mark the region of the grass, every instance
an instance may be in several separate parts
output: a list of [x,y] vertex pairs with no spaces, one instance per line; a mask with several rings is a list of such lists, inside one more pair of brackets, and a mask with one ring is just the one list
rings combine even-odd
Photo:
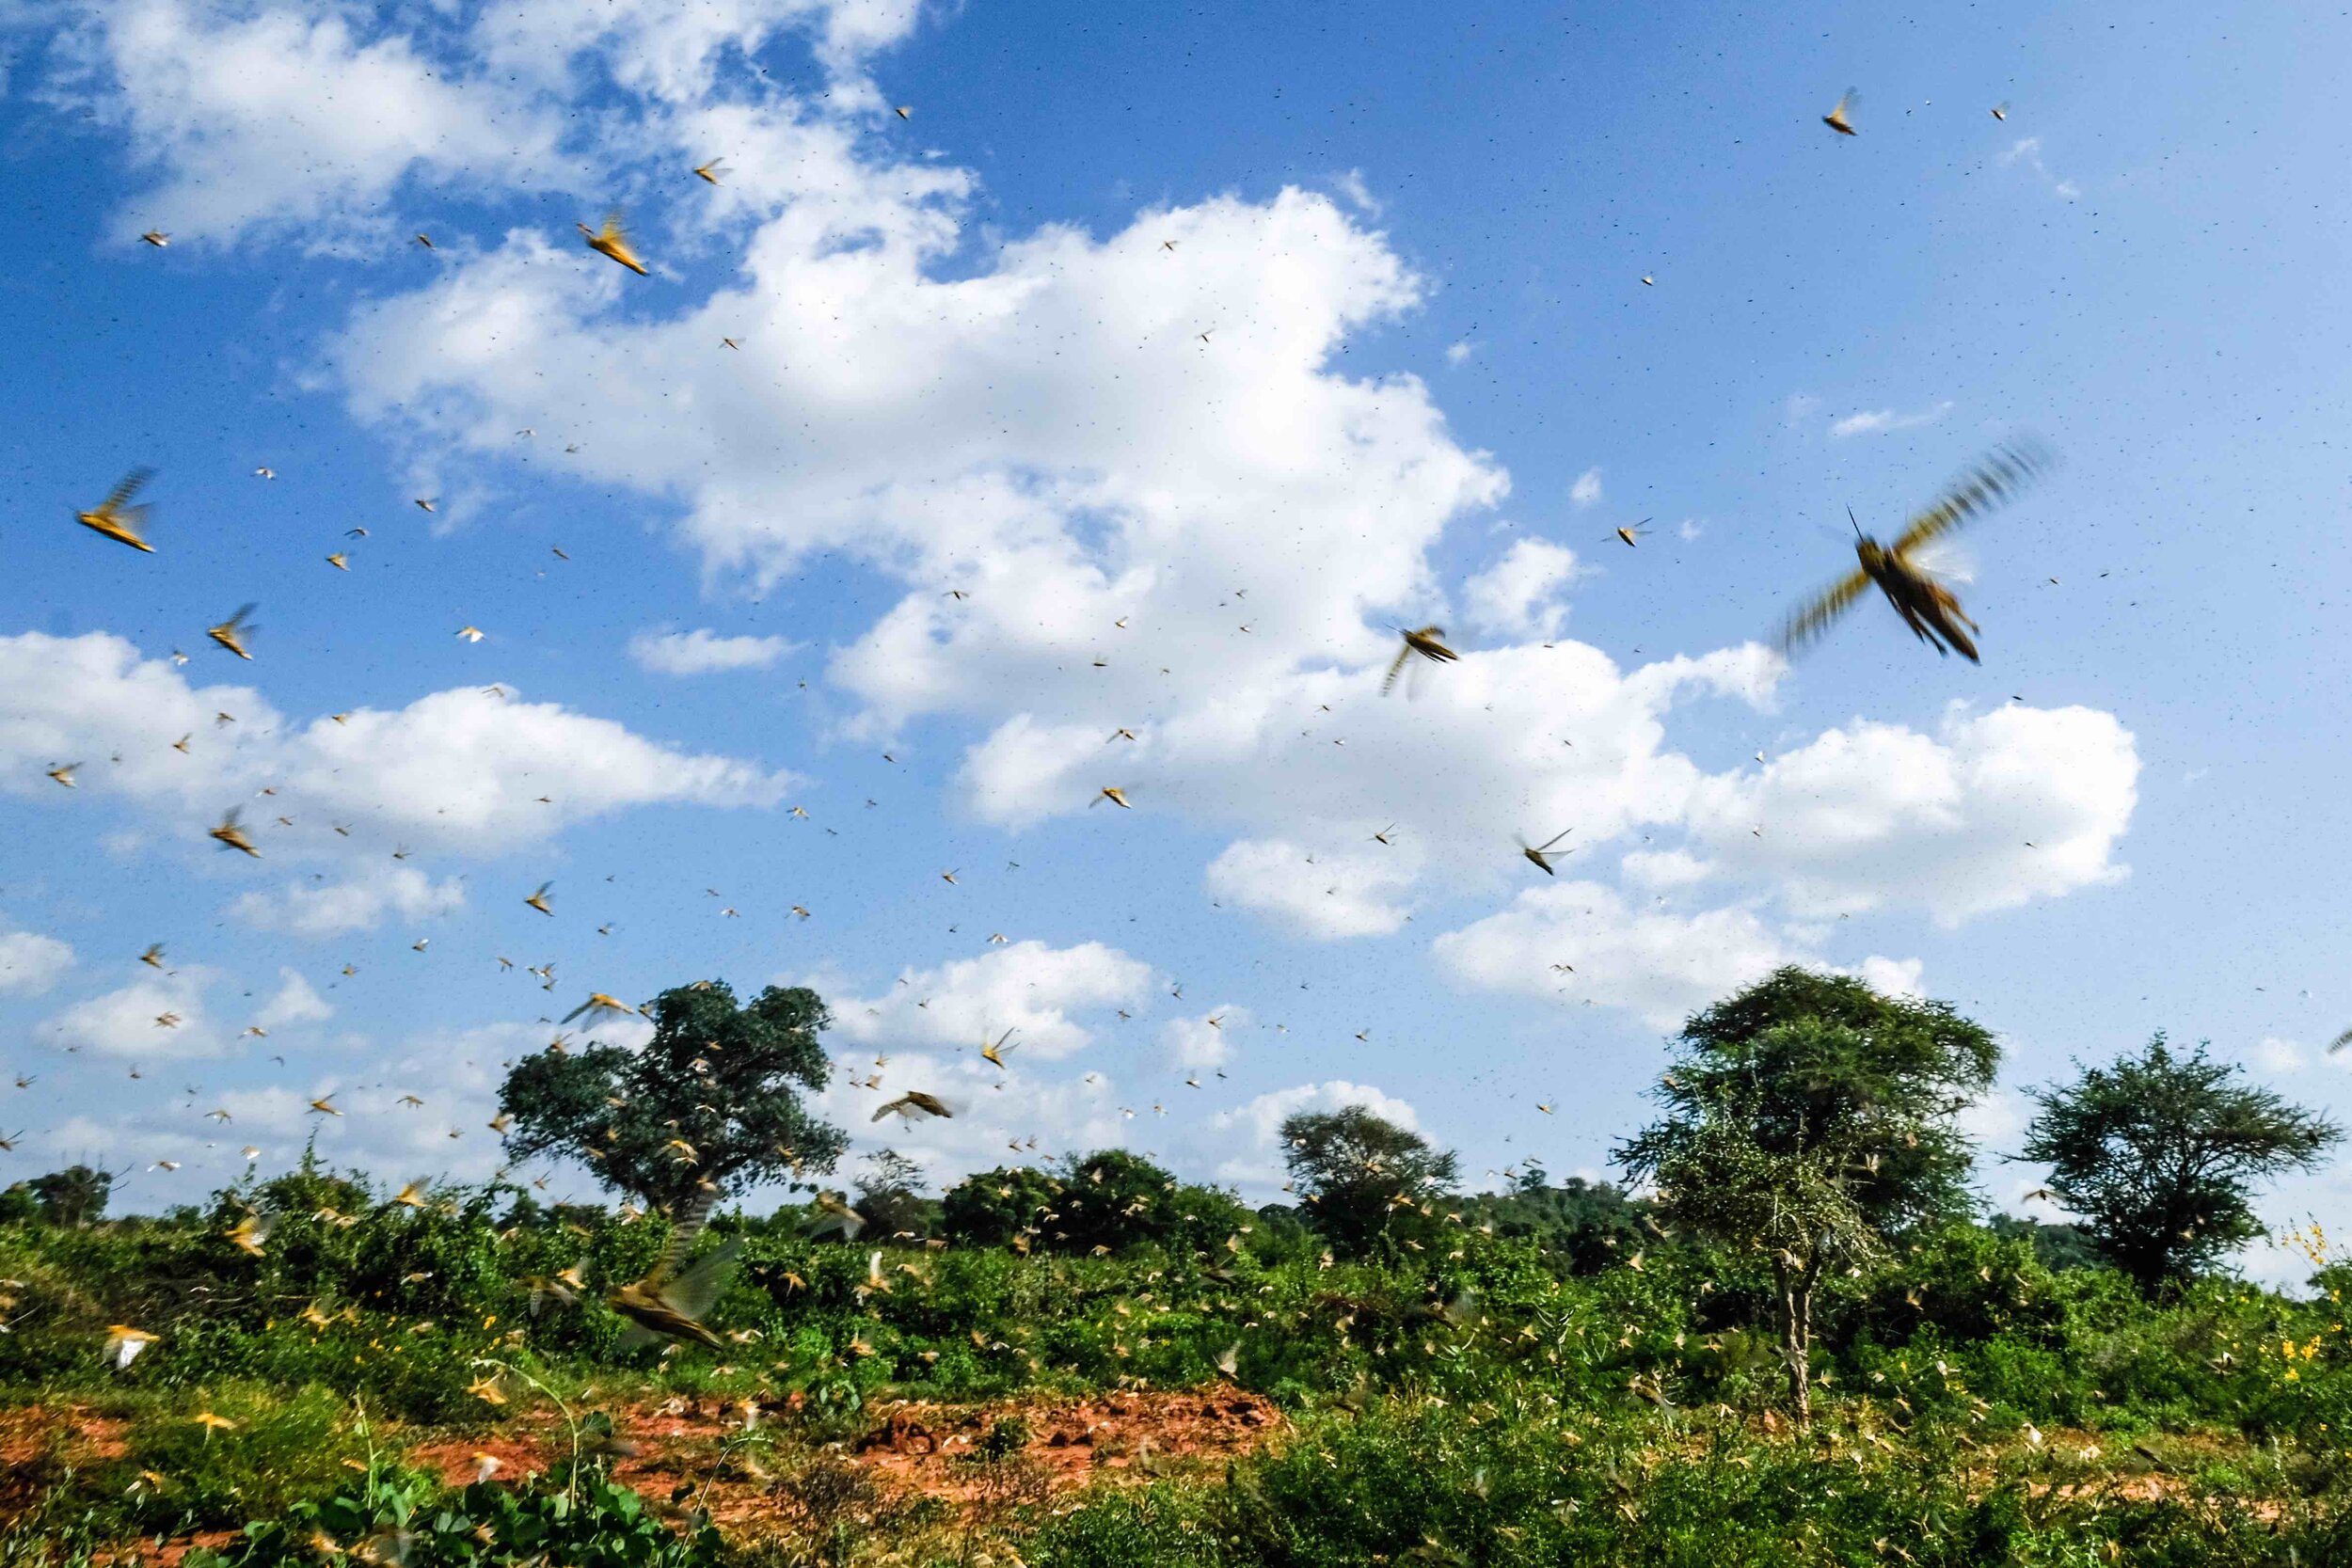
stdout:
[[[1761,1286],[1720,1257],[1657,1245],[1638,1270],[1539,1241],[1472,1232],[1396,1262],[1327,1263],[1320,1243],[1268,1225],[1233,1250],[1025,1259],[999,1249],[884,1247],[876,1290],[867,1247],[806,1242],[790,1220],[736,1223],[744,1264],[710,1319],[728,1350],[627,1354],[601,1302],[534,1309],[526,1279],[580,1263],[594,1290],[640,1273],[663,1244],[660,1223],[572,1214],[509,1225],[501,1193],[453,1189],[422,1212],[342,1196],[343,1227],[289,1206],[258,1260],[223,1241],[236,1207],[73,1229],[0,1225],[11,1333],[0,1338],[0,1568],[84,1562],[135,1539],[237,1531],[211,1550],[230,1563],[319,1560],[312,1538],[403,1555],[406,1566],[528,1559],[562,1532],[583,1562],[609,1538],[623,1562],[1164,1564],[1622,1563],[2220,1564],[2352,1560],[2352,1361],[2339,1301],[2352,1273],[2322,1264],[2309,1300],[2217,1278],[2154,1304],[2107,1270],[2046,1268],[2026,1240],[1956,1226],[1824,1295],[1815,1427],[1800,1433],[1780,1415],[1782,1369],[1754,1324]],[[1280,1438],[1209,1464],[1134,1445],[1108,1485],[1058,1488],[1022,1418],[1052,1398],[1125,1389],[1215,1388],[1230,1349],[1238,1384],[1271,1397],[1290,1418]],[[922,1487],[864,1463],[853,1445],[903,1400],[996,1408],[979,1441],[933,1464]],[[558,1461],[544,1474],[454,1486],[408,1466],[411,1454],[527,1440]],[[632,1461],[614,1454],[594,1412],[614,1412],[626,1441],[665,1409],[696,1413],[699,1423]],[[110,1322],[161,1336],[124,1370],[103,1355]],[[753,1401],[756,1425],[710,1418]]]

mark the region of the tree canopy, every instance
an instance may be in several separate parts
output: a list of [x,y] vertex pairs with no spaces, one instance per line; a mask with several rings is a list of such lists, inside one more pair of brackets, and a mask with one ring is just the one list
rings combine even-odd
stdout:
[[94,1224],[103,1217],[110,1199],[114,1174],[80,1163],[65,1169],[34,1178],[27,1185],[41,1217],[49,1224],[64,1227],[81,1227]]
[[1788,966],[1688,1021],[1673,1069],[1661,1076],[1657,1094],[1670,1114],[1617,1150],[1619,1163],[1639,1176],[1655,1175],[1652,1158],[1708,1117],[1734,1107],[1761,1150],[1784,1156],[1832,1146],[1858,1165],[1843,1181],[1854,1205],[1880,1229],[1893,1234],[1967,1212],[1972,1146],[1953,1117],[1993,1085],[2000,1048],[1989,1032],[1941,1002],[1883,996],[1858,978]]
[[2176,1055],[2160,1031],[2139,1053],[2082,1070],[2074,1082],[2034,1091],[2039,1109],[2019,1157],[2051,1166],[2050,1192],[2065,1209],[2081,1217],[2091,1246],[2147,1291],[2183,1281],[2264,1231],[2249,1202],[2260,1182],[2292,1170],[2313,1168],[2344,1135],[2341,1127],[2319,1113],[2293,1105],[2276,1093],[2239,1081],[2240,1068],[2208,1059],[2204,1042],[2190,1053]]
[[770,987],[745,1006],[723,981],[670,988],[645,1006],[655,1035],[638,1051],[597,1042],[574,1050],[558,1043],[515,1064],[501,1091],[501,1109],[512,1117],[505,1145],[516,1161],[557,1153],[585,1160],[604,1185],[674,1210],[699,1195],[731,1196],[759,1181],[831,1171],[849,1142],[844,1132],[809,1114],[801,1094],[825,1087],[830,1067],[817,1037],[831,1022],[822,999],[808,989]]
[[1384,1237],[1401,1240],[1430,1227],[1421,1209],[1451,1191],[1458,1176],[1455,1155],[1437,1148],[1417,1132],[1385,1119],[1361,1105],[1350,1105],[1334,1112],[1295,1114],[1280,1125],[1286,1159],[1306,1213],[1339,1251],[1359,1257],[1375,1251]]
[[1775,1308],[1793,1403],[1802,1421],[1809,1408],[1807,1375],[1813,1291],[1829,1263],[1875,1256],[1890,1234],[1919,1229],[1967,1209],[1971,1148],[1954,1118],[1994,1079],[1999,1050],[1991,1034],[1941,1003],[1883,996],[1858,979],[1790,966],[1694,1016],[1685,1025],[1675,1061],[1654,1091],[1667,1114],[1614,1151],[1629,1177],[1655,1182],[1659,1206],[1672,1222],[1769,1262],[1777,1286]]
[[947,1192],[942,1203],[947,1235],[961,1243],[1066,1253],[1118,1252],[1137,1244],[1156,1244],[1173,1251],[1210,1249],[1251,1223],[1251,1216],[1230,1193],[1179,1182],[1166,1168],[1127,1151],[1114,1148],[1066,1157],[1057,1174],[1027,1167],[1005,1167],[973,1175]]

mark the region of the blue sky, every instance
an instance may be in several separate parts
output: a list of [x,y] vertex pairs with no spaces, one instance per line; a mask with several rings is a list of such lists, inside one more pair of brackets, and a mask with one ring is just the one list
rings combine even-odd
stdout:
[[[25,593],[0,635],[0,1014],[24,1089],[0,1089],[1,1177],[101,1157],[154,1204],[298,1148],[323,1089],[348,1109],[321,1147],[386,1177],[486,1173],[496,1070],[594,988],[635,998],[695,976],[817,983],[836,1007],[835,1057],[969,1102],[958,1121],[892,1135],[938,1173],[1116,1140],[1270,1196],[1282,1112],[1367,1097],[1488,1167],[1594,1170],[1641,1115],[1675,1017],[1784,958],[1836,964],[1958,1002],[2005,1037],[2008,1087],[1978,1117],[1992,1148],[2014,1147],[2019,1088],[2168,1029],[2317,1104],[2348,1098],[2320,1046],[2352,1020],[2336,925],[2344,591],[2342,125],[2324,71],[2348,41],[2344,19],[1995,5],[1950,17],[1816,11],[1352,8],[1343,23],[1247,7],[946,8],[892,0],[735,0],[683,24],[653,5],[339,8],[147,0],[7,10],[7,198],[22,220],[0,309],[15,372],[0,388],[1,551]],[[1791,667],[1769,650],[1780,617],[1851,561],[1845,508],[1883,536],[1977,454],[2030,433],[2060,458],[2044,483],[1960,541],[1985,664],[1938,659],[1872,602]],[[71,522],[134,464],[154,466],[151,557]],[[1467,656],[1378,695],[1395,625],[1431,621]],[[572,225],[623,205],[649,277],[589,253]],[[2282,1190],[2268,1215],[2344,1217],[2333,1175]],[[249,600],[261,627],[245,664],[203,631]],[[264,859],[218,852],[203,830],[241,806]],[[826,1103],[875,1148],[874,1091],[836,1085]],[[1025,1042],[1002,1080],[971,1051],[983,1024]],[[1577,828],[1549,881],[1512,845]],[[2033,1173],[1993,1165],[1986,1191],[2007,1203]],[[1855,84],[1852,139],[1819,120]]]

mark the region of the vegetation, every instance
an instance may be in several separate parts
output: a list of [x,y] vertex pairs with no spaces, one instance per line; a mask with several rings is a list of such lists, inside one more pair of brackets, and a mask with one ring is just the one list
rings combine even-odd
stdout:
[[1335,1112],[1294,1114],[1280,1125],[1285,1159],[1303,1204],[1311,1209],[1314,1224],[1345,1256],[1361,1257],[1416,1243],[1414,1233],[1429,1230],[1433,1202],[1450,1192],[1458,1175],[1454,1154],[1435,1149],[1419,1134],[1387,1121],[1361,1106],[1348,1106]]
[[1799,1425],[1809,1420],[1813,1299],[1827,1268],[1860,1265],[1883,1254],[1889,1241],[1964,1212],[1971,1151],[1954,1117],[1993,1083],[1999,1053],[1990,1034],[1941,1004],[1884,998],[1858,980],[1788,967],[1689,1021],[1673,1068],[1661,1076],[1657,1093],[1669,1114],[1619,1148],[1618,1159],[1632,1176],[1655,1182],[1663,1214],[1718,1244],[1761,1259],[1772,1273],[1778,1344]]
[[[1953,1113],[1991,1072],[1991,1041],[1943,1007],[1875,997],[1852,982],[1786,974],[1692,1020],[1660,1097],[1665,1113],[1624,1151],[1653,1196],[1521,1169],[1504,1193],[1455,1194],[1451,1155],[1359,1106],[1286,1128],[1300,1204],[1257,1211],[1119,1150],[968,1178],[933,1204],[908,1161],[869,1160],[859,1202],[888,1215],[857,1245],[817,1240],[814,1205],[716,1215],[700,1249],[734,1248],[741,1264],[706,1321],[724,1349],[629,1350],[603,1291],[645,1275],[671,1237],[660,1212],[549,1207],[509,1183],[399,1192],[311,1160],[167,1216],[87,1220],[20,1204],[0,1234],[0,1568],[87,1562],[162,1536],[200,1568],[296,1564],[1032,1564],[1039,1568],[1342,1563],[2231,1565],[2352,1558],[2352,1351],[2341,1298],[2352,1275],[2310,1228],[2311,1291],[2283,1295],[2229,1277],[2209,1247],[2150,1275],[2117,1266],[2110,1236],[1974,1216]],[[2154,1050],[2105,1070],[2094,1096],[2048,1091],[2044,1106],[2111,1104],[2117,1085],[2202,1083],[2208,1094],[2161,1104],[2248,1107],[2241,1085]],[[2321,1123],[2268,1099],[2251,1108],[2315,1136]]]
[[516,1064],[500,1099],[509,1152],[516,1162],[552,1153],[583,1160],[608,1189],[628,1193],[668,1209],[681,1206],[707,1184],[722,1194],[766,1180],[832,1170],[848,1141],[843,1132],[808,1116],[797,1090],[824,1088],[830,1069],[817,1037],[830,1020],[820,998],[807,989],[771,987],[743,1007],[724,982],[704,981],[664,991],[647,1006],[655,1036],[639,1051],[595,1043],[575,1051],[561,1041]]
[[2314,1168],[2344,1134],[2332,1121],[2239,1081],[2239,1068],[2208,1060],[2203,1044],[2187,1056],[2176,1056],[2160,1032],[2140,1054],[2084,1070],[2073,1085],[2044,1088],[2037,1095],[2041,1112],[2029,1128],[2022,1157],[2052,1167],[2049,1190],[2062,1206],[2084,1217],[2094,1247],[2146,1290],[2181,1285],[2263,1232],[2249,1202],[2258,1182],[2286,1171]]

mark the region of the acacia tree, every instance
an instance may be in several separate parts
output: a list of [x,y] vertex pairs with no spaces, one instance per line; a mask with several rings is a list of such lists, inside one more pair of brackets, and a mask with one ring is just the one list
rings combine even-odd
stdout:
[[1421,1209],[1454,1187],[1457,1174],[1455,1155],[1434,1148],[1422,1135],[1381,1117],[1362,1105],[1349,1105],[1332,1113],[1295,1113],[1280,1125],[1286,1162],[1311,1223],[1343,1253],[1362,1257],[1402,1227],[1409,1231],[1424,1229]]
[[576,1050],[558,1044],[516,1063],[501,1086],[501,1110],[513,1118],[505,1134],[507,1152],[517,1162],[551,1152],[583,1159],[608,1189],[630,1193],[676,1213],[697,1196],[724,1197],[767,1179],[832,1170],[848,1143],[846,1133],[808,1114],[800,1091],[823,1089],[830,1070],[817,1036],[831,1021],[821,998],[808,989],[770,987],[746,1006],[723,981],[665,990],[644,1009],[656,1026],[653,1038],[638,1051],[596,1042]]
[[1690,1019],[1673,1064],[1653,1093],[1668,1113],[1613,1152],[1630,1179],[1655,1183],[1658,1204],[1668,1220],[1767,1262],[1774,1281],[1774,1318],[1794,1414],[1801,1424],[1809,1420],[1811,1312],[1815,1290],[1827,1266],[1878,1255],[1889,1236],[1932,1224],[1967,1209],[1971,1150],[1954,1117],[1994,1081],[1999,1049],[1990,1034],[1943,1003],[1884,997],[1860,980],[1789,966]]
[[2139,1054],[2082,1071],[2074,1084],[2033,1091],[2041,1111],[2030,1125],[2019,1158],[2051,1166],[2050,1192],[2065,1209],[2081,1217],[2089,1242],[2104,1259],[2129,1275],[2145,1292],[2185,1281],[2263,1230],[2248,1201],[2259,1181],[2291,1170],[2311,1169],[2344,1137],[2343,1128],[2318,1113],[2292,1105],[2276,1093],[2238,1082],[2239,1067],[2208,1060],[2204,1042],[2187,1055],[2175,1055],[2160,1031]]
[[58,1227],[79,1227],[94,1224],[104,1214],[110,1196],[114,1174],[79,1163],[65,1169],[36,1177],[27,1184],[43,1220]]

